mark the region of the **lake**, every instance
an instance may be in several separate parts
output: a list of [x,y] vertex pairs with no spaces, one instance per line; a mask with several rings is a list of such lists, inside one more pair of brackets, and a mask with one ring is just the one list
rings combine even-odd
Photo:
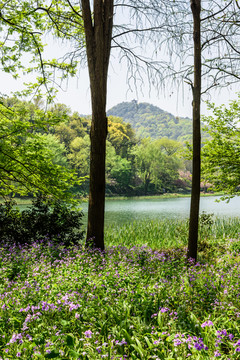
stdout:
[[[105,215],[105,225],[122,224],[128,222],[139,221],[149,219],[148,220],[170,218],[174,219],[177,218],[186,218],[189,216],[190,206],[190,197],[183,198],[155,199],[135,199],[114,200],[108,199],[106,200]],[[215,201],[221,197],[213,196],[208,197],[202,197],[200,201],[200,212],[204,211],[208,213],[212,213],[216,216],[221,217],[240,217],[240,197],[232,198],[229,203],[223,202],[224,201],[218,202]],[[84,224],[87,220],[87,210],[88,204],[84,202],[81,206],[85,215],[84,218]]]

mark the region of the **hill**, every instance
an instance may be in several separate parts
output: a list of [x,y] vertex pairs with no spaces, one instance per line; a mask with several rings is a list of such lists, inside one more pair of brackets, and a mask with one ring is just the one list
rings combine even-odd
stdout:
[[130,123],[136,131],[138,136],[142,137],[160,138],[165,137],[176,140],[181,141],[191,140],[192,128],[192,122],[190,118],[182,118],[176,117],[170,113],[163,110],[156,106],[152,105],[148,103],[138,103],[134,100],[130,102],[123,102],[115,106],[108,110],[107,115],[111,115],[123,118],[124,121]]

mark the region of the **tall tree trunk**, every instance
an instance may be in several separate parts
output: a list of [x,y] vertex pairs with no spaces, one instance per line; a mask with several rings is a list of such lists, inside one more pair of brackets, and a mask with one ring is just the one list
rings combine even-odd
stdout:
[[107,84],[108,67],[109,63],[111,44],[113,17],[113,0],[94,0],[93,5],[93,18],[92,15],[89,0],[81,0],[82,6],[86,45],[91,92],[92,112],[92,120],[90,138],[91,138],[90,159],[90,181],[89,196],[88,219],[88,223],[86,245],[104,250],[104,221],[105,187],[105,170],[106,148],[107,125],[106,110]]
[[91,137],[90,158],[90,180],[89,195],[88,218],[88,223],[86,245],[104,250],[104,219],[105,197],[105,169],[106,149],[107,121],[105,109],[102,98],[96,94],[92,100],[92,120],[90,136]]
[[200,115],[201,91],[201,22],[200,18],[201,12],[201,0],[191,0],[191,8],[193,16],[194,27],[193,31],[194,49],[194,73],[193,96],[193,163],[192,183],[191,202],[190,213],[189,228],[188,247],[187,256],[195,261],[197,260],[198,227],[199,221],[199,212],[200,192],[201,154],[201,138]]

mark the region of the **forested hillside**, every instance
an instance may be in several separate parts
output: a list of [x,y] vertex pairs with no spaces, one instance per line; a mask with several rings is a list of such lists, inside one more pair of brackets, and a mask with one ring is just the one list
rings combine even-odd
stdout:
[[191,140],[192,128],[192,124],[191,119],[187,118],[179,118],[169,113],[164,111],[156,106],[152,105],[148,103],[138,103],[134,100],[130,102],[123,102],[119,104],[108,110],[107,114],[123,118],[124,121],[131,124],[136,131],[137,135],[143,138],[149,137],[154,138],[159,138],[166,137],[170,139],[177,140],[182,142],[187,140]]
[[[175,140],[166,138],[157,139],[147,138],[139,139],[131,125],[123,121],[121,117],[108,116],[108,133],[106,145],[106,195],[138,195],[161,194],[165,192],[188,192],[190,188],[190,181],[189,176],[191,169],[189,161],[183,158],[183,144]],[[70,176],[71,172],[75,172],[75,177],[80,180],[70,189],[73,193],[88,196],[89,183],[88,179],[90,163],[90,130],[91,118],[83,117],[76,112],[72,113],[71,109],[63,104],[56,104],[49,107],[48,112],[42,109],[42,103],[37,101],[33,103],[20,100],[16,98],[3,99],[5,107],[14,114],[20,111],[20,121],[24,115],[27,129],[32,129],[33,123],[41,117],[46,124],[44,129],[36,127],[33,134],[28,131],[21,136],[21,144],[17,147],[18,152],[15,157],[19,158],[20,149],[27,154],[31,151],[34,155],[37,144],[39,153],[40,146],[47,154],[48,163],[56,165],[56,171],[61,168],[63,172]],[[3,137],[2,144],[9,151],[5,151],[1,158],[2,164],[5,164],[5,172],[8,176],[9,166],[9,155],[12,151],[7,144],[11,140],[15,147],[16,139],[12,136],[17,132],[17,140],[21,130],[14,132],[10,132],[8,137]],[[38,142],[30,143],[34,148],[29,148],[30,138],[34,135]],[[16,121],[14,117],[9,123],[9,129],[11,130]],[[3,134],[5,131],[6,119],[2,118]],[[21,171],[25,170],[25,155]],[[31,167],[36,166],[36,160]],[[55,120],[48,123],[48,119]],[[22,122],[19,122],[19,127],[22,126]],[[41,168],[46,168],[43,163]]]

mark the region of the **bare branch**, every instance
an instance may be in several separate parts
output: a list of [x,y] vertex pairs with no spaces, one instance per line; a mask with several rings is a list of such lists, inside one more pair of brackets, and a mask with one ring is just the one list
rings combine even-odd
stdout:
[[221,9],[215,13],[212,14],[206,17],[201,19],[201,22],[204,22],[211,19],[211,18],[215,17],[220,14],[224,12],[233,2],[233,0],[232,0],[222,9]]

